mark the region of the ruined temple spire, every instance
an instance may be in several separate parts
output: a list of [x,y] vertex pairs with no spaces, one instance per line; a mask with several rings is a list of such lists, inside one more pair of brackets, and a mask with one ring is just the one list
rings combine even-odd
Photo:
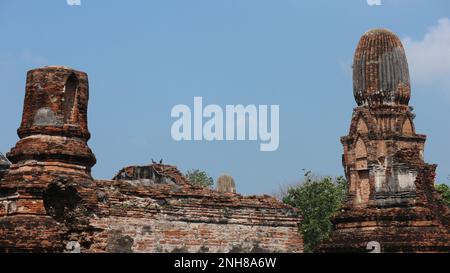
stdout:
[[436,166],[425,163],[423,158],[426,136],[416,133],[413,120],[414,116],[408,104],[410,97],[410,83],[406,56],[401,42],[397,36],[388,30],[376,29],[367,32],[362,36],[356,50],[354,60],[354,94],[358,107],[354,108],[349,133],[340,139],[344,147],[343,164],[348,184],[346,201],[341,211],[333,220],[334,229],[329,240],[324,241],[319,247],[319,251],[338,252],[365,252],[375,244],[383,252],[448,252],[450,248],[450,236],[448,224],[450,210],[441,203],[434,187],[434,179]]
[[410,97],[410,82],[407,59],[404,49],[400,40],[395,34],[388,30],[384,29],[374,29],[365,33],[361,38],[356,49],[353,66],[353,82],[354,96],[356,101],[359,106],[364,105],[408,105]]

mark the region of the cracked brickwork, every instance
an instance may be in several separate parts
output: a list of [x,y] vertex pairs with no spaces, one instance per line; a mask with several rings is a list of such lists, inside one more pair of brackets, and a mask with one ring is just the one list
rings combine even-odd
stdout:
[[191,185],[175,166],[156,164],[145,166],[133,166],[122,168],[112,180],[94,180],[91,176],[91,168],[97,162],[87,143],[90,137],[87,125],[88,81],[87,74],[66,67],[54,66],[28,71],[23,115],[18,134],[20,139],[7,155],[8,160],[0,154],[0,252],[119,252],[123,253],[138,252],[303,252],[303,241],[297,230],[301,219],[294,209],[269,196],[244,196],[231,192],[222,193],[206,188]]
[[440,202],[441,196],[434,190],[434,181],[436,165],[430,165],[424,162],[423,158],[426,136],[415,132],[412,109],[408,104],[410,97],[410,88],[408,66],[403,46],[397,36],[388,30],[376,29],[368,32],[363,35],[356,49],[353,68],[354,94],[358,106],[354,110],[349,135],[340,138],[344,148],[343,163],[348,183],[347,199],[343,209],[333,220],[334,230],[329,240],[322,243],[317,250],[328,252],[365,252],[367,244],[372,241],[380,243],[382,252],[450,252],[449,208]]

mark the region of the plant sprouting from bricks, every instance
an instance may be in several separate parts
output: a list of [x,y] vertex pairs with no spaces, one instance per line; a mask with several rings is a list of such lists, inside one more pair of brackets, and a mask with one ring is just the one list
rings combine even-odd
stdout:
[[450,187],[446,184],[439,184],[435,186],[437,191],[438,192],[440,193],[442,197],[442,201],[445,205],[450,206]]
[[304,182],[288,189],[286,196],[284,196],[283,201],[288,204],[298,208],[303,218],[300,229],[304,237],[305,247],[305,252],[312,252],[319,242],[328,237],[332,229],[331,219],[335,214],[341,208],[346,196],[347,184],[346,178],[338,177],[334,179],[330,177],[324,177],[322,178],[313,176],[310,172],[305,172],[304,177]]
[[213,178],[208,175],[205,171],[202,171],[198,169],[192,169],[194,170],[189,170],[186,174],[186,176],[191,184],[195,185],[196,186],[208,187],[209,188],[213,186],[214,182]]

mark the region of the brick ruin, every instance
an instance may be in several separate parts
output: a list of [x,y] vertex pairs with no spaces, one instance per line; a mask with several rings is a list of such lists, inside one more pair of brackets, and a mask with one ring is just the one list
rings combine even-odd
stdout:
[[383,252],[450,252],[449,208],[441,203],[441,196],[434,190],[435,165],[426,164],[423,159],[426,136],[416,133],[413,121],[414,115],[409,104],[411,91],[407,59],[401,42],[397,36],[388,30],[376,29],[364,34],[360,40],[354,56],[353,73],[354,96],[358,106],[354,109],[349,134],[340,139],[344,147],[343,163],[348,183],[347,199],[342,211],[333,219],[334,229],[330,239],[319,246],[317,250],[327,252],[364,252],[372,246]]
[[[20,139],[6,156],[0,155],[0,252],[303,252],[303,241],[298,232],[300,217],[294,209],[268,196],[243,196],[235,193],[235,183],[230,176],[222,176],[217,191],[193,185],[173,166],[154,163],[146,166],[132,166],[121,169],[111,180],[94,180],[90,173],[97,160],[87,144],[90,137],[87,124],[88,79],[86,74],[66,67],[57,66],[40,68],[28,72],[22,121],[18,133]],[[341,139],[344,148],[343,163],[348,183],[347,199],[342,210],[333,220],[334,230],[329,239],[319,244],[318,252],[367,252],[373,247],[378,252],[450,252],[450,209],[441,202],[441,196],[434,190],[435,165],[426,164],[423,158],[426,136],[416,133],[409,101],[411,93],[407,60],[403,47],[397,36],[389,31],[377,29],[363,35],[357,47],[353,64],[354,94],[358,106],[354,110],[349,134]]]
[[87,124],[88,88],[88,78],[86,73],[60,66],[51,66],[28,71],[22,121],[18,133],[20,139],[6,156],[0,156],[0,252],[303,252],[303,241],[298,232],[300,217],[294,209],[269,196],[243,196],[231,190],[219,191],[192,185],[174,166],[159,164],[144,166],[131,166],[123,169],[111,180],[94,180],[91,175],[91,169],[97,161],[87,143],[90,137]]

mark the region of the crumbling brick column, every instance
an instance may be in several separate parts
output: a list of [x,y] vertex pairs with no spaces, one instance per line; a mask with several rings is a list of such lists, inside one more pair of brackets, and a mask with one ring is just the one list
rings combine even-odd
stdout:
[[51,66],[28,71],[22,120],[18,133],[20,139],[6,156],[12,163],[0,183],[0,251],[62,251],[63,235],[81,221],[75,217],[83,210],[80,204],[82,200],[89,200],[90,186],[93,182],[91,175],[91,168],[97,160],[87,144],[90,137],[87,125],[88,81],[86,73],[60,66]]

